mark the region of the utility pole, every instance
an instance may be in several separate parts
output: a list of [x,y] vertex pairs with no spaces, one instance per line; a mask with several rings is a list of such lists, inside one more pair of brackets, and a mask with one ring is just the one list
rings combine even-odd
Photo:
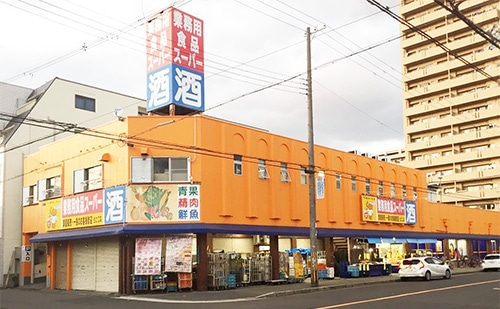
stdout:
[[307,46],[307,84],[308,92],[307,90],[308,105],[307,103],[308,111],[308,157],[309,165],[307,171],[309,178],[309,193],[310,215],[310,240],[311,262],[311,286],[316,287],[319,285],[318,280],[317,246],[316,215],[315,177],[314,154],[314,139],[313,120],[312,87],[311,54],[310,29],[308,26],[306,30]]

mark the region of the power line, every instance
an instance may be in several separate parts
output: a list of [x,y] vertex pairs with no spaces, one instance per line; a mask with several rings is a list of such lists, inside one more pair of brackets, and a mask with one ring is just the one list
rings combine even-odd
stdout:
[[496,79],[480,68],[468,61],[457,53],[450,49],[445,45],[429,35],[419,28],[413,25],[409,22],[402,18],[398,15],[394,13],[388,8],[382,5],[378,2],[374,0],[367,0],[367,2],[375,6],[387,14],[392,18],[396,20],[402,24],[408,27],[409,29],[418,33],[427,39],[427,40],[432,42],[448,53],[452,55],[467,66],[474,69],[487,78],[492,81],[496,83],[498,79]]
[[[68,132],[63,128],[73,128],[76,130],[72,133],[111,140],[111,143],[102,147],[89,151],[98,151],[105,147],[108,147],[117,142],[122,143],[123,145],[151,147],[152,148],[165,150],[165,149],[191,153],[195,151],[196,154],[209,156],[222,159],[233,160],[234,153],[231,153],[194,146],[170,143],[162,140],[141,138],[121,135],[116,133],[105,132],[76,126],[74,124],[54,121],[57,126],[48,128]],[[286,163],[291,170],[300,170],[308,163],[285,162],[271,158],[264,158],[252,156],[244,156],[242,161],[257,165],[257,159],[265,159],[268,166],[277,168],[281,167],[281,163]],[[323,171],[327,175],[335,177],[338,175],[345,176],[355,176],[357,181],[366,178],[360,175],[333,169],[327,169],[321,166],[315,165],[315,168]],[[37,125],[37,122],[48,124],[52,122],[34,118],[28,118],[29,123],[24,124],[32,126]],[[25,176],[26,174],[35,172],[48,167],[43,167],[20,175],[14,176],[4,181],[6,181]],[[80,153],[72,157],[64,159],[62,162],[82,156],[88,153]],[[417,187],[420,192],[428,192],[427,187],[423,188]],[[393,183],[396,185],[408,185],[401,183]],[[1,113],[4,116],[9,114]]]
[[492,35],[488,32],[479,27],[461,13],[458,7],[463,1],[462,0],[455,2],[455,0],[446,0],[446,2],[450,4],[451,8],[446,5],[441,1],[437,0],[433,1],[438,4],[445,9],[460,19],[470,27],[474,31],[484,38],[484,39],[497,48],[500,49],[499,40]]
[[[106,147],[116,142],[126,145],[136,145],[160,149],[168,149],[191,153],[196,152],[197,154],[232,160],[234,154],[211,149],[194,146],[170,143],[163,140],[141,138],[136,135],[130,136],[119,134],[112,132],[107,132],[81,127],[71,123],[33,118],[27,117],[24,124],[53,130],[57,130],[63,133],[67,132],[111,140],[111,144],[102,147]],[[333,169],[327,169],[321,166],[316,165],[315,168],[324,171],[326,175],[334,176],[338,175],[345,176],[355,176],[358,182],[357,176],[362,177],[359,179],[366,179],[361,175],[355,174]],[[244,161],[256,164],[258,159],[266,159],[267,162],[270,162],[269,166],[276,167],[280,167],[280,163],[286,163],[272,158],[265,158],[246,156]],[[17,123],[23,123],[18,116],[5,113],[0,113],[0,117],[4,119],[17,119]],[[290,165],[292,170],[300,170],[307,163],[285,162]],[[427,193],[427,188],[418,188],[418,191]],[[8,179],[9,180],[26,175],[24,174]],[[458,195],[457,193],[456,197],[464,197],[464,194]],[[408,185],[401,183],[394,183],[397,185]],[[77,157],[86,154],[83,153],[76,156]],[[474,196],[468,196],[469,198],[474,199]],[[103,149],[101,147],[95,150]],[[449,197],[453,194],[447,194]]]

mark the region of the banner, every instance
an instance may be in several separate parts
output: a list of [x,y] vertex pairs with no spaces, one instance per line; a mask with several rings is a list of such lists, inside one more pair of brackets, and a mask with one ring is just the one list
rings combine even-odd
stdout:
[[166,250],[165,267],[165,271],[170,272],[177,272],[190,273],[192,270],[192,242],[193,244],[192,236],[174,236],[172,237],[168,237],[166,241]]
[[134,275],[154,275],[161,274],[161,262],[162,238],[137,238],[135,246],[135,260]]

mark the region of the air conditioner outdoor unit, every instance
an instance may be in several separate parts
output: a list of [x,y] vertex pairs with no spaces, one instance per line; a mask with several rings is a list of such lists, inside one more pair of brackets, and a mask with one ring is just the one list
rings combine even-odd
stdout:
[[268,169],[262,168],[258,170],[258,177],[261,179],[266,179],[270,178],[268,173],[267,170]]
[[280,173],[281,181],[284,182],[291,182],[291,179],[289,174],[288,171],[281,171]]

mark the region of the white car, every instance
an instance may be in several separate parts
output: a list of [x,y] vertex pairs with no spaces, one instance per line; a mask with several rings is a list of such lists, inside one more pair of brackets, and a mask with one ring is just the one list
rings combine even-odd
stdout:
[[452,274],[450,269],[448,265],[441,260],[434,257],[425,256],[427,257],[419,257],[407,258],[403,260],[400,264],[400,268],[398,274],[402,281],[405,281],[409,278],[422,278],[427,281],[431,280],[434,277],[439,277],[447,279],[450,279]]
[[483,271],[494,270],[500,270],[500,254],[487,254],[484,258],[481,265]]

